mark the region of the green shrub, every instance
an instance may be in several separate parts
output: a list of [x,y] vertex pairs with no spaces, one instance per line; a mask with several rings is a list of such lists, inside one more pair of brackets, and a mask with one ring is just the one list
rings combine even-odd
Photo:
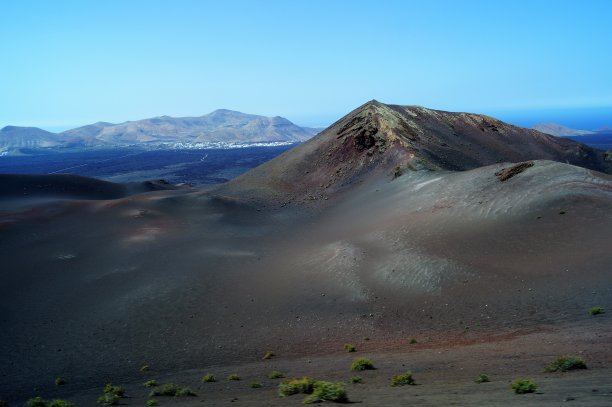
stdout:
[[154,399],[149,399],[150,400],[147,400],[146,404],[148,405],[146,406],[152,407],[157,405],[157,401]]
[[261,388],[262,386],[263,385],[259,382],[254,382],[252,383],[251,384],[251,388]]
[[409,342],[411,344],[417,344],[417,340],[415,338],[411,338]]
[[346,391],[343,383],[337,383],[322,381],[316,381],[313,386],[313,392],[304,399],[303,403],[306,404],[317,403],[323,401],[344,402],[348,401]]
[[285,380],[279,384],[279,395],[282,397],[288,396],[299,393],[310,394],[313,392],[313,387],[315,382],[316,381],[308,377],[305,377],[301,379]]
[[27,407],[45,407],[47,406],[47,402],[43,399],[40,397],[35,397],[30,399],[29,399],[26,404]]
[[352,376],[354,377],[350,377],[352,378],[350,379],[352,383],[362,383],[362,377],[358,376]]
[[477,383],[485,383],[490,381],[488,375],[481,373],[475,381]]
[[55,379],[55,384],[58,386],[64,385],[65,384],[65,380],[63,378],[59,377]]
[[237,374],[233,373],[233,374],[228,375],[226,379],[229,381],[239,381],[240,379],[240,378]]
[[529,379],[517,379],[512,382],[511,387],[517,394],[534,393],[537,389],[537,384],[533,380]]
[[186,397],[193,396],[197,396],[197,394],[193,392],[190,388],[180,388],[177,392],[175,396],[180,397]]
[[103,393],[115,395],[121,398],[123,398],[125,394],[125,389],[122,387],[118,386],[114,386],[110,383],[109,383],[107,384],[106,384],[103,390]]
[[104,393],[97,399],[97,403],[107,405],[117,405],[121,399],[121,397],[115,394],[109,393]]
[[61,399],[54,399],[47,405],[50,407],[74,407],[74,404]]
[[392,377],[391,382],[391,386],[395,387],[397,386],[412,385],[416,384],[412,376],[412,372],[408,371],[403,374],[396,375]]
[[356,350],[355,346],[351,344],[345,344],[344,346],[344,350],[350,353],[353,352],[357,351]]
[[358,371],[370,370],[374,370],[375,368],[371,361],[369,359],[365,358],[357,358],[355,359],[354,359],[351,365],[351,370]]
[[177,397],[190,396],[195,396],[197,395],[188,388],[182,388],[177,385],[173,383],[167,383],[161,385],[155,389],[151,391],[149,395],[150,397],[157,396],[173,396]]
[[144,365],[140,368],[140,372],[148,372],[150,370],[150,366],[147,364],[145,365]]
[[275,356],[275,354],[273,352],[270,351],[266,352],[266,353],[262,359],[264,360],[268,360]]
[[202,382],[216,382],[216,379],[214,375],[210,373],[206,373],[202,378]]
[[571,370],[584,369],[588,369],[583,359],[577,357],[567,356],[562,356],[549,363],[544,370],[546,372],[554,372],[558,371],[565,372]]
[[149,388],[157,386],[157,384],[156,380],[149,380],[145,382],[144,382],[143,386],[146,388]]
[[278,371],[272,371],[268,377],[270,379],[276,379],[283,378],[284,376],[284,374],[282,372]]
[[590,314],[593,315],[597,315],[602,314],[604,313],[604,309],[601,307],[597,306],[590,308]]

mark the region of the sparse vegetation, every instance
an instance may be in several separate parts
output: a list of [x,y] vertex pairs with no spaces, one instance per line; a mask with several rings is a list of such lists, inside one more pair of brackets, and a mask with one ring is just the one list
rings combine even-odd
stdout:
[[282,372],[278,371],[272,371],[268,377],[270,379],[276,379],[283,378],[284,376],[284,374]]
[[229,381],[239,381],[240,379],[240,378],[237,374],[233,373],[233,374],[228,375],[226,379]]
[[485,383],[490,381],[488,375],[481,373],[475,381],[477,383]]
[[370,370],[374,370],[375,368],[373,364],[369,359],[365,358],[357,358],[355,359],[354,359],[351,365],[351,370],[357,371]]
[[254,382],[252,383],[251,384],[251,388],[261,388],[262,386],[263,385],[259,382]]
[[399,374],[392,377],[391,382],[391,386],[395,387],[400,386],[409,385],[413,385],[415,384],[415,380],[412,376],[412,372],[409,371],[402,374]]
[[337,383],[322,381],[316,381],[305,376],[304,378],[285,381],[279,384],[279,396],[284,397],[300,393],[309,395],[303,400],[304,404],[316,403],[323,401],[329,401],[342,402],[347,401],[347,395],[343,383]]
[[290,396],[294,394],[302,393],[305,394],[310,394],[312,393],[315,380],[308,377],[304,377],[301,379],[285,380],[279,384],[279,395],[282,397]]
[[537,389],[537,384],[533,380],[524,378],[522,379],[517,379],[512,382],[511,387],[515,392],[517,394],[534,393]]
[[603,308],[598,306],[595,306],[590,309],[590,314],[593,315],[597,315],[605,313]]
[[[74,404],[64,400],[60,399],[56,399],[49,401],[47,401],[38,396],[30,399],[26,403],[26,407],[74,407]],[[7,407],[8,403],[4,400],[0,400],[0,407]]]
[[150,370],[150,366],[147,364],[143,365],[140,369],[140,372],[148,372]]
[[356,350],[355,346],[351,344],[345,344],[344,346],[344,350],[350,353],[353,352],[357,351]]
[[97,400],[98,404],[111,405],[116,405],[119,403],[120,399],[124,397],[125,393],[125,388],[118,386],[113,386],[110,382],[104,386],[103,393]]
[[157,384],[156,380],[149,380],[145,382],[144,382],[143,386],[147,388],[149,388],[157,386]]
[[118,396],[122,399],[125,395],[125,390],[123,387],[119,386],[114,386],[110,383],[109,383],[105,385],[103,392],[106,394],[112,394]]
[[55,379],[55,384],[58,386],[64,385],[65,384],[65,380],[63,378],[59,377]]
[[417,344],[417,340],[415,338],[411,338],[409,341],[410,344]]
[[97,403],[105,405],[116,405],[120,402],[121,397],[111,393],[104,393],[97,399]]
[[354,377],[350,377],[352,378],[350,379],[352,383],[362,383],[362,377],[358,376],[352,376]]
[[147,400],[146,404],[148,405],[146,406],[152,407],[157,405],[157,401],[154,399],[149,399],[150,400]]
[[552,372],[558,372],[556,371],[566,372],[570,370],[587,369],[587,367],[583,359],[581,358],[569,356],[561,356],[551,362],[545,367],[544,371],[549,373]]
[[38,396],[28,400],[26,404],[27,407],[46,407],[46,401],[40,397]]
[[165,383],[150,392],[149,397],[156,396],[172,396],[179,397],[192,396],[196,396],[196,394],[188,388],[182,388],[177,385],[173,383]]
[[74,407],[74,404],[64,400],[60,399],[55,399],[50,402],[49,401],[48,407]]
[[348,400],[346,391],[343,383],[337,383],[322,381],[316,381],[313,386],[313,392],[304,399],[303,403],[306,404],[317,403],[322,401],[345,402]]
[[210,373],[206,373],[202,378],[202,382],[216,382],[216,377],[212,374]]
[[264,360],[268,360],[275,356],[275,354],[273,352],[270,351],[266,352],[266,353],[262,359]]

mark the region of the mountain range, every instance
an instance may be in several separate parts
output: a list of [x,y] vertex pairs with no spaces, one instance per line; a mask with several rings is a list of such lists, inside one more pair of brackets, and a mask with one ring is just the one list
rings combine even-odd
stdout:
[[317,133],[320,129],[301,127],[282,117],[270,117],[247,114],[224,109],[220,109],[204,116],[175,118],[168,116],[164,116],[117,124],[99,122],[58,133],[53,133],[33,127],[6,126],[0,130],[0,153],[18,153],[23,149],[50,149],[62,150],[74,148],[138,146],[151,147],[203,148],[210,146],[230,147],[246,143],[290,143],[303,142]]

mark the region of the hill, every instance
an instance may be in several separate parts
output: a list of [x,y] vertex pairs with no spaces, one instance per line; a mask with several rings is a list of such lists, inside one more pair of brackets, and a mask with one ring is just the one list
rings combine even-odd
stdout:
[[571,128],[555,123],[541,123],[533,126],[532,128],[541,132],[555,136],[560,137],[567,137],[594,134],[594,131],[584,130],[579,130]]
[[554,137],[535,130],[516,127],[485,115],[439,111],[416,106],[386,105],[376,101],[370,101],[353,111],[307,142],[231,181],[223,190],[237,190],[249,196],[274,196],[283,201],[324,199],[338,190],[372,177],[385,177],[389,179],[411,170],[450,171],[468,170],[497,163],[542,159],[564,162],[608,173],[612,172],[612,157],[606,153],[568,139]]

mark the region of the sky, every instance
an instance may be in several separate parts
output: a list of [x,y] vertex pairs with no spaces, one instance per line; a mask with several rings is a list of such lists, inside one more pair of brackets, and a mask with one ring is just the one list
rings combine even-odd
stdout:
[[54,1],[0,0],[0,127],[7,125],[35,126],[57,131],[99,121],[120,122],[164,115],[199,116],[220,108],[271,116],[281,115],[303,126],[326,126],[370,99],[405,105],[420,105],[437,109],[483,113],[526,126],[542,121],[555,121],[582,129],[612,124],[612,31],[609,27],[612,0],[450,1],[360,1],[352,0],[220,1],[154,0]]

